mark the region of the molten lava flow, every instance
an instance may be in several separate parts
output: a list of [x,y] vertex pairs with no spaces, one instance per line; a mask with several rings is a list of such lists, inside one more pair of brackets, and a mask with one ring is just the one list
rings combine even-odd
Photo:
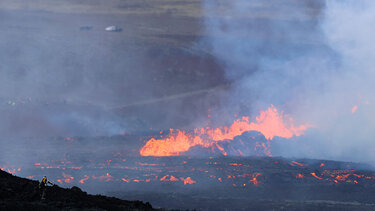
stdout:
[[171,175],[167,175],[163,177],[159,180],[162,181],[178,181],[180,180],[175,177]]
[[80,180],[79,179],[79,183],[84,184],[84,182],[90,178],[89,176],[85,175],[84,174],[84,178]]
[[189,184],[193,184],[197,182],[193,180],[192,181],[191,177],[188,177],[185,179],[182,177],[179,178],[184,182],[184,185]]
[[304,178],[304,175],[299,173],[298,173],[296,177],[297,178]]
[[180,153],[188,151],[192,146],[200,145],[208,147],[210,146],[208,144],[204,144],[201,138],[197,136],[193,137],[184,131],[179,131],[178,129],[176,134],[171,128],[169,136],[163,140],[157,140],[153,138],[148,141],[145,146],[141,149],[140,154],[143,156],[178,156]]
[[0,166],[0,170],[8,172],[10,174],[14,174],[12,175],[16,174],[16,173],[21,171],[21,168],[17,168],[14,166]]
[[343,181],[347,180],[347,178],[351,175],[349,174],[343,174],[345,175],[340,175],[336,176],[336,180]]
[[357,111],[358,107],[359,106],[355,105],[352,107],[352,112],[353,114]]
[[258,185],[259,183],[258,177],[262,175],[259,173],[255,173],[257,174],[254,174],[252,179],[248,181],[251,182],[255,185]]
[[62,174],[64,178],[63,180],[56,180],[61,183],[63,183],[60,181],[64,181],[65,183],[69,183],[73,182],[74,178],[72,175],[67,174],[66,175],[63,171]]
[[99,176],[93,176],[91,177],[95,180],[103,181],[103,180],[107,182],[112,180],[112,175],[111,175],[108,173],[105,174],[107,175]]
[[129,179],[121,178],[123,181],[129,183],[131,181]]
[[311,173],[311,175],[320,180],[324,179],[320,177],[318,176],[317,176],[315,172]]
[[295,166],[301,166],[302,167],[306,165],[307,164],[303,164],[295,161],[291,161],[290,164],[290,165]]
[[249,117],[243,117],[234,121],[234,123],[229,127],[226,126],[214,129],[209,127],[205,128],[197,128],[191,133],[184,131],[170,129],[170,132],[165,139],[158,139],[152,138],[141,148],[140,155],[145,156],[178,156],[187,151],[192,147],[197,146],[209,147],[216,146],[221,151],[223,155],[227,155],[223,148],[216,142],[227,140],[233,140],[235,136],[239,136],[248,131],[258,131],[262,133],[267,140],[271,140],[276,136],[287,138],[290,138],[294,136],[300,136],[307,129],[307,125],[303,125],[296,127],[293,124],[293,119],[281,113],[273,106],[272,106],[265,111],[261,111],[260,115],[257,117],[255,122],[250,122]]

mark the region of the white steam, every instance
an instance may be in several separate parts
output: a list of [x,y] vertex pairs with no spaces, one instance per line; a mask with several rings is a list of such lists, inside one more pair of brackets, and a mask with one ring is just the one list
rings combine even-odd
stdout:
[[206,25],[209,36],[206,40],[210,45],[215,56],[225,64],[228,79],[232,80],[234,89],[229,104],[246,104],[252,116],[272,103],[293,116],[297,123],[307,123],[316,126],[292,144],[275,149],[278,154],[286,156],[297,156],[370,162],[375,158],[375,117],[374,100],[375,83],[374,76],[375,58],[373,38],[375,34],[375,13],[375,2],[369,0],[363,1],[285,1],[284,4],[271,1],[245,1],[241,0],[226,2],[206,0],[204,4],[206,15]]

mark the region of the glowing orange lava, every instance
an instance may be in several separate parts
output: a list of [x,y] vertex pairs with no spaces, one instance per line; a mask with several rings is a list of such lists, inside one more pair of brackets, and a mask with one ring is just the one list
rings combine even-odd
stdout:
[[251,182],[255,185],[258,185],[259,183],[258,177],[262,175],[259,173],[255,173],[257,174],[254,174],[252,179],[248,181]]
[[353,114],[357,111],[358,107],[359,106],[355,105],[352,107],[352,112]]
[[[72,175],[67,174],[66,175],[63,171],[62,174],[64,178],[62,181],[66,182],[64,183],[69,183],[73,182],[74,178]],[[62,183],[60,179],[60,181],[58,180],[56,180],[61,183]]]
[[163,177],[159,180],[162,181],[178,181],[180,180],[175,177],[171,175],[167,175]]
[[223,147],[217,144],[217,142],[234,139],[234,137],[239,136],[248,131],[258,131],[262,133],[267,140],[271,140],[276,136],[285,138],[289,138],[302,135],[308,127],[307,125],[301,125],[297,127],[294,126],[292,118],[279,112],[273,105],[265,111],[261,111],[259,116],[256,117],[255,122],[250,122],[249,117],[243,117],[234,121],[232,125],[228,127],[226,126],[214,129],[209,127],[205,128],[198,128],[191,132],[170,129],[170,133],[163,139],[158,139],[152,138],[141,148],[140,155],[145,156],[178,156],[187,151],[192,147],[197,146],[210,147],[214,146],[221,151],[223,155],[227,155]]
[[182,177],[179,178],[184,182],[184,185],[189,184],[193,184],[197,182],[193,180],[192,181],[191,177],[188,177],[185,179]]
[[83,176],[86,177],[80,180],[79,179],[79,183],[84,184],[84,182],[90,178],[89,176],[85,175]]
[[295,161],[291,161],[290,164],[290,165],[295,166],[301,166],[302,167],[306,165]]
[[296,177],[297,178],[304,178],[304,175],[299,173],[298,173]]
[[317,176],[315,172],[311,173],[311,175],[320,180],[322,179],[324,178],[322,178],[318,176]]

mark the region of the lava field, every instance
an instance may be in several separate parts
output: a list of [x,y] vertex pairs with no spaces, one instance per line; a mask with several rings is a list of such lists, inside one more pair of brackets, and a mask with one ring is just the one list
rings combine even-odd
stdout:
[[[372,166],[356,163],[308,159],[289,159],[280,157],[256,156],[224,156],[218,148],[210,148],[211,155],[204,157],[195,156],[203,151],[207,153],[208,148],[196,147],[184,155],[159,157],[139,156],[139,150],[145,145],[142,141],[146,133],[140,134],[124,134],[120,136],[87,138],[72,137],[43,139],[24,139],[25,143],[12,141],[20,145],[28,144],[27,152],[17,151],[17,146],[10,149],[2,149],[2,155],[10,157],[27,153],[30,159],[21,163],[6,162],[1,164],[1,169],[15,175],[38,181],[42,176],[46,175],[55,183],[63,187],[77,186],[91,193],[103,193],[126,199],[149,201],[153,206],[169,208],[190,209],[211,209],[215,207],[206,201],[209,197],[213,200],[228,197],[234,202],[239,200],[238,205],[243,208],[250,198],[257,203],[261,200],[270,200],[276,202],[283,200],[291,200],[299,202],[312,200],[316,201],[323,200],[343,202],[358,202],[362,205],[374,203],[375,185],[375,173]],[[251,132],[237,137],[234,141],[244,140],[259,141],[253,144],[254,148],[267,141],[262,134]],[[223,143],[222,146],[226,151],[230,145]],[[112,146],[120,146],[120,143],[126,143],[121,148]],[[218,203],[222,208],[225,204]],[[178,198],[173,201],[170,197]],[[30,146],[30,142],[37,143]],[[292,207],[299,207],[294,203]]]

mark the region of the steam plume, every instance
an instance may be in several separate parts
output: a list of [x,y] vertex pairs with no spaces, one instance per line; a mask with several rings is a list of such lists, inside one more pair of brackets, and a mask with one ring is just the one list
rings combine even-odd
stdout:
[[[374,70],[374,58],[372,38],[375,34],[375,30],[371,25],[375,20],[375,16],[372,12],[375,8],[375,3],[371,1],[287,1],[283,3],[271,1],[207,1],[203,4],[207,17],[205,22],[209,37],[204,41],[209,43],[216,58],[225,64],[227,78],[233,81],[233,88],[228,105],[245,105],[252,114],[270,104],[278,105],[298,121],[307,122],[315,126],[306,136],[293,143],[293,147],[282,147],[278,149],[281,155],[295,156],[306,155],[323,158],[362,161],[371,161],[374,157],[375,141],[374,125]],[[308,151],[303,145],[308,144]]]

